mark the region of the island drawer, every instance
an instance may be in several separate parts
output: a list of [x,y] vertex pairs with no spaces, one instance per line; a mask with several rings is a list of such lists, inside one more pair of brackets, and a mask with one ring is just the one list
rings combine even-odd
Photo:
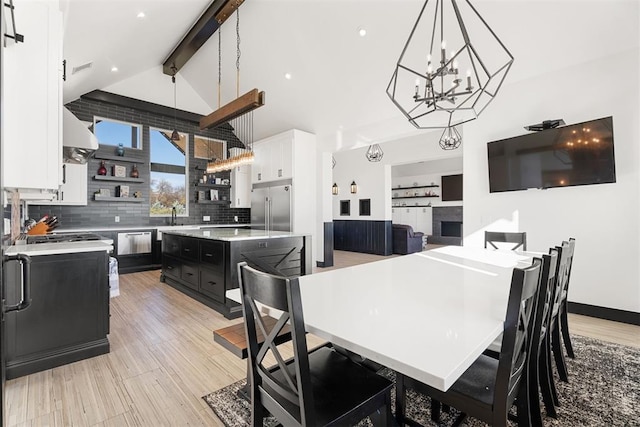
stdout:
[[182,257],[189,259],[198,260],[198,240],[189,238],[181,238],[181,253]]
[[198,290],[198,267],[194,265],[183,263],[181,270],[181,278],[185,283],[186,286],[190,287],[195,290]]
[[224,246],[225,246],[223,242],[212,241],[210,242],[200,242],[200,261],[208,266],[207,267],[216,269],[219,273],[224,273]]
[[180,256],[180,240],[177,236],[169,235],[165,235],[162,241],[162,252],[169,255]]
[[201,268],[200,273],[200,292],[201,292],[220,302],[224,302],[225,283],[223,274],[209,269]]
[[163,257],[163,273],[174,278],[179,279],[181,278],[181,268],[182,262],[169,256],[165,255]]

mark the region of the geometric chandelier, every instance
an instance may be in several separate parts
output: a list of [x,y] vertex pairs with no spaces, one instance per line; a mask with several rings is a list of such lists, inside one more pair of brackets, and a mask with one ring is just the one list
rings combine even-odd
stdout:
[[397,62],[395,70],[387,89],[388,96],[414,126],[423,129],[452,127],[475,119],[494,98],[502,84],[514,60],[511,54],[468,0],[426,0]]

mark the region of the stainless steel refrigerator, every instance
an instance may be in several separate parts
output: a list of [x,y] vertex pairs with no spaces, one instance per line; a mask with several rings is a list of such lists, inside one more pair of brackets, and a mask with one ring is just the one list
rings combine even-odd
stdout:
[[251,228],[278,231],[291,231],[292,227],[291,220],[291,208],[292,190],[291,179],[264,183],[254,184],[252,188],[251,201]]

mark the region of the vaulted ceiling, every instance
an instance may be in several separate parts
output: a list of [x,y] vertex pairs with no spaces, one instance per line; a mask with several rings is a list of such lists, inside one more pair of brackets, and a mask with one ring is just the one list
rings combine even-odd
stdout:
[[[385,91],[399,55],[423,2],[419,0],[246,0],[240,8],[240,95],[255,87],[266,92],[266,105],[255,111],[255,138],[259,139],[296,127],[317,134],[330,150],[360,146],[416,132],[389,100]],[[94,89],[111,90],[123,94],[173,107],[173,95],[170,79],[162,74],[161,64],[209,4],[211,0],[135,0],[123,1],[101,0],[61,0],[64,17],[64,56],[67,60],[69,77],[64,86],[64,99],[68,102]],[[474,0],[473,4],[513,54],[515,61],[505,85],[544,73],[559,72],[558,78],[572,78],[560,72],[565,68],[623,51],[638,48],[637,31],[639,16],[637,0],[580,1],[576,0]],[[218,41],[216,33],[190,60],[179,73],[179,92],[188,90],[198,96],[180,96],[179,109],[205,114],[217,109]],[[236,17],[232,16],[222,27],[222,105],[236,98]],[[92,67],[73,73],[72,69],[91,62]],[[368,31],[365,37],[359,35],[360,27]],[[611,76],[615,79],[615,63]],[[145,18],[136,17],[143,11]]]

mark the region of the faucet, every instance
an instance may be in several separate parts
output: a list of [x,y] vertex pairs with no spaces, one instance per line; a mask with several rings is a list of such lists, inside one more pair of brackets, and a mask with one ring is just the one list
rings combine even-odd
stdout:
[[171,216],[171,226],[175,226],[176,225],[177,215],[176,206],[172,207]]

